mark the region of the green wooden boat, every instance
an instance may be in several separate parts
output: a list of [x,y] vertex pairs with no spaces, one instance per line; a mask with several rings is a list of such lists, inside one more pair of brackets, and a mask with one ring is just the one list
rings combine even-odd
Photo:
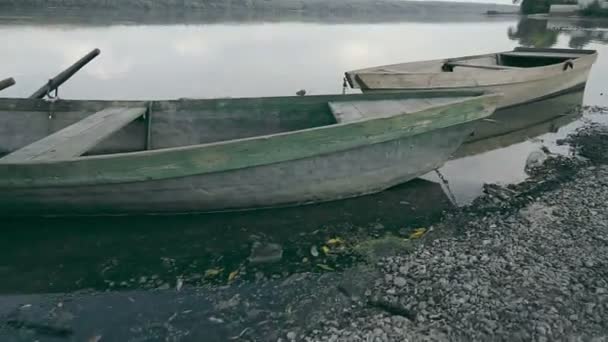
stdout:
[[162,101],[90,101],[22,99],[0,99],[0,215],[90,215],[150,213],[205,212],[296,205],[334,200],[378,192],[421,175],[442,165],[473,130],[475,121],[488,117],[494,110],[501,95],[464,92],[415,91],[405,93]]

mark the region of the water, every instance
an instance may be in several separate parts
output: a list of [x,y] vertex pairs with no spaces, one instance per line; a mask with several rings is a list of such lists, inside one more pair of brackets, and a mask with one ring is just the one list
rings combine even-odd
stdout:
[[[0,46],[9,47],[0,54],[0,78],[13,76],[19,84],[3,92],[3,96],[28,96],[54,74],[97,46],[103,53],[59,90],[61,97],[79,99],[163,99],[292,95],[301,88],[309,94],[341,93],[343,71],[373,65],[502,51],[520,45],[542,47],[568,47],[596,49],[600,52],[584,93],[577,93],[497,114],[496,122],[518,125],[496,133],[494,126],[486,124],[485,139],[467,145],[441,169],[459,206],[468,203],[481,193],[483,182],[513,183],[525,179],[524,165],[527,154],[545,144],[554,152],[568,152],[554,143],[585,123],[578,115],[564,115],[579,104],[607,106],[605,74],[608,69],[608,23],[597,21],[534,20],[511,17],[492,19],[479,17],[468,21],[424,18],[410,22],[283,21],[279,18],[262,21],[191,21],[184,23],[139,24],[126,20],[89,23],[83,20],[0,17]],[[266,211],[199,216],[56,219],[2,219],[3,238],[0,242],[0,293],[6,294],[145,289],[175,286],[179,277],[188,286],[226,283],[231,272],[239,272],[235,281],[283,278],[295,272],[325,272],[317,263],[339,270],[357,261],[354,255],[339,251],[315,258],[309,254],[311,246],[321,247],[331,238],[339,237],[349,244],[375,237],[403,234],[416,227],[428,227],[446,210],[454,206],[436,175],[430,174],[420,179],[373,196],[306,207]],[[283,260],[278,264],[254,266],[248,263],[249,250],[254,242],[282,244]],[[599,115],[585,115],[585,120],[605,120]],[[13,302],[5,298],[0,301],[0,308]]]

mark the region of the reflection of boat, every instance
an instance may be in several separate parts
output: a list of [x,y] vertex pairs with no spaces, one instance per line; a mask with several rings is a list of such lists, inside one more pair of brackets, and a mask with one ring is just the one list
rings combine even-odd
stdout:
[[300,204],[332,200],[377,192],[412,179],[442,165],[472,130],[475,121],[493,113],[499,95],[481,95],[477,93],[414,92],[393,94],[351,95],[140,102],[66,101],[47,102],[31,99],[0,99],[0,149],[9,154],[0,160],[0,209],[3,214],[111,214],[118,213],[214,211]]
[[593,50],[519,48],[512,51],[473,56],[380,66],[347,72],[346,77],[351,87],[361,88],[363,92],[374,91],[390,91],[430,89],[455,90],[471,89],[498,92],[504,95],[497,107],[501,108],[529,102],[571,89],[585,83],[592,65],[597,57],[597,52]]
[[477,123],[475,131],[456,152],[453,157],[458,158],[504,147],[550,132],[554,132],[559,128],[579,118],[582,112],[576,109],[582,104],[584,92],[580,90],[548,99],[520,106],[499,110],[488,118]]
[[[253,238],[280,243],[285,250],[285,264],[298,263],[304,255],[309,257],[310,246],[335,235],[349,240],[359,227],[369,232],[369,227],[381,221],[385,230],[396,232],[402,227],[428,225],[452,205],[438,183],[417,179],[377,194],[315,205],[265,210],[197,215],[120,217],[44,218],[3,218],[3,227],[7,228],[0,245],[0,293],[32,293],[65,292],[88,288],[107,289],[109,280],[118,284],[124,281],[130,282],[128,288],[141,287],[140,277],[158,276],[162,282],[173,282],[178,275],[187,280],[211,267],[226,267],[228,273],[246,259]],[[175,259],[175,265],[168,267],[161,262],[163,258]]]

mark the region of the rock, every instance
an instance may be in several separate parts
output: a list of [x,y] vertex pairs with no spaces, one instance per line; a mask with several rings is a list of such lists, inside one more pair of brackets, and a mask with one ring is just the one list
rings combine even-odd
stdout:
[[295,340],[297,335],[296,334],[296,333],[292,331],[288,333],[287,334],[287,338],[289,341],[293,341]]
[[525,164],[525,170],[528,171],[540,167],[546,161],[548,157],[546,153],[541,150],[535,150],[530,153],[527,158]]
[[536,332],[541,336],[546,336],[547,332],[545,327],[541,325],[538,325],[536,328]]
[[276,262],[281,260],[283,255],[283,250],[281,245],[273,243],[267,243],[253,242],[252,249],[249,257],[249,261],[253,264],[267,263],[271,263]]
[[402,277],[395,277],[393,281],[394,285],[398,287],[402,287],[406,285],[407,283],[406,279]]
[[385,228],[385,226],[381,223],[377,222],[373,224],[372,224],[371,228],[375,230],[384,230]]

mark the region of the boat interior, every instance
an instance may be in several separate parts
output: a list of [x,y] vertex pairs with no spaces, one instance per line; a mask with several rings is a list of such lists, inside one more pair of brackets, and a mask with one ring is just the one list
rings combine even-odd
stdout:
[[438,92],[416,92],[410,93],[331,95],[264,98],[157,101],[150,102],[132,101],[85,101],[63,100],[52,102],[41,100],[17,99],[0,99],[0,164],[27,161],[68,159],[81,156],[142,151],[212,143],[300,130],[355,121],[415,112],[444,104],[456,102],[483,94],[479,92],[444,93]]

